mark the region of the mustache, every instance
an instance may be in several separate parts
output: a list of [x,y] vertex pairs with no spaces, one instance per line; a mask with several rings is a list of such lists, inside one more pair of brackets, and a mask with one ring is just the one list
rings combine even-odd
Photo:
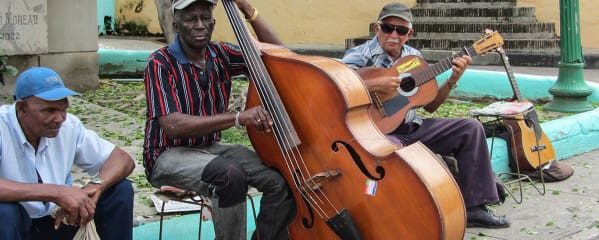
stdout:
[[388,39],[384,42],[389,43],[399,43],[401,42],[397,39]]

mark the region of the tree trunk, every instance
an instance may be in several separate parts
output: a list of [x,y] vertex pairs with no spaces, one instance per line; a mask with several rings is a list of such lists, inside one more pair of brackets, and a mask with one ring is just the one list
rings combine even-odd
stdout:
[[175,39],[176,33],[173,27],[174,18],[173,15],[171,5],[171,0],[154,0],[157,8],[158,18],[163,32],[167,42],[168,43]]

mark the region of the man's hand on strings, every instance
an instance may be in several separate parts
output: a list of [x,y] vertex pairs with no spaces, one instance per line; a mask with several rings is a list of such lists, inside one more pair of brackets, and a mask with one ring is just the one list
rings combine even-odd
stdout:
[[368,79],[365,83],[369,91],[374,92],[388,93],[388,94],[396,92],[397,90],[400,86],[401,81],[398,77],[394,76],[382,76],[380,77],[375,78],[371,79]]
[[269,113],[261,106],[257,106],[250,109],[244,111],[240,113],[239,118],[239,122],[243,125],[247,127],[251,126],[255,126],[259,132],[269,132],[272,130],[273,122],[272,118],[271,118]]
[[458,83],[456,82],[460,79],[462,75],[466,70],[469,64],[472,60],[471,56],[465,55],[461,57],[455,57],[452,62],[453,66],[452,67],[452,73],[448,80],[449,81],[453,84]]

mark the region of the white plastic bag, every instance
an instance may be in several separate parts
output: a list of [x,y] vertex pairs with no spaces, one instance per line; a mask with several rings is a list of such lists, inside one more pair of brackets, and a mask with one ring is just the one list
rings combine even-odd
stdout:
[[100,238],[97,233],[95,224],[94,220],[93,220],[89,222],[84,226],[80,226],[79,229],[75,235],[73,239],[74,240],[100,240]]
[[[80,226],[73,239],[74,240],[100,240],[100,238],[97,232],[94,220],[93,220],[89,222],[84,226]],[[60,209],[60,207],[56,207],[51,213],[51,217],[56,218],[57,213]],[[68,223],[67,219],[63,217],[63,223],[67,225],[74,225],[69,223]]]

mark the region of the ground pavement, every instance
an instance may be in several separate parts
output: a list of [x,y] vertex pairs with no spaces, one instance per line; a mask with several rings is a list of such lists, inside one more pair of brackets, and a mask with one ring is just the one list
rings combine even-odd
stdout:
[[[509,197],[504,204],[493,208],[498,215],[507,215],[513,224],[510,228],[498,229],[467,228],[464,239],[599,239],[599,198],[597,194],[599,187],[595,182],[599,182],[599,176],[596,172],[599,167],[599,151],[593,151],[563,160],[574,168],[575,172],[571,178],[561,182],[545,184],[545,194],[541,195],[529,183],[523,183],[523,202],[519,204]],[[80,116],[91,128],[106,136],[112,136],[111,132],[119,132],[123,135],[136,134],[144,124],[124,114],[77,99],[73,99],[72,107],[76,108],[81,107],[90,110],[90,115]],[[137,222],[145,224],[157,221],[156,211],[148,202],[149,195],[155,190],[146,186],[136,186],[134,217]],[[137,156],[141,151],[141,142],[134,142],[128,147],[123,148],[133,156]],[[139,162],[131,177],[136,178],[143,177],[143,168]],[[188,228],[197,229],[197,217],[184,226]],[[120,139],[110,139],[120,145],[124,145]],[[517,184],[511,184],[510,189],[518,190]],[[85,175],[75,174],[85,179]]]
[[[599,151],[593,151],[563,160],[571,165],[576,170],[572,177],[562,182],[545,184],[545,195],[540,195],[530,184],[524,184],[523,201],[519,204],[509,197],[504,204],[493,208],[497,214],[508,216],[512,223],[510,228],[500,229],[467,228],[464,239],[599,239],[599,212],[598,185],[593,183],[599,181],[599,175],[594,172],[598,169]],[[103,108],[85,101],[74,99],[72,106],[93,109],[88,116],[79,116],[89,123],[89,127],[101,133],[118,132],[122,135],[138,134],[142,129],[143,124],[124,114]],[[153,207],[149,205],[149,195],[155,190],[146,186],[136,185],[134,216],[138,223],[148,224],[157,220],[156,212]],[[559,68],[513,67],[514,73],[557,76]],[[599,70],[593,69],[584,69],[584,78],[588,81],[599,82]],[[134,156],[140,155],[142,143],[138,140],[124,149]],[[489,66],[471,65],[471,69],[503,71],[501,66]],[[143,177],[143,167],[139,162],[131,178],[136,179]],[[188,227],[194,229],[198,228],[195,219]],[[116,138],[112,140],[121,146],[122,141]],[[76,174],[85,180],[86,177],[77,172]],[[509,188],[517,188],[515,184]],[[188,239],[194,239],[193,235]],[[114,134],[103,134],[109,136]]]
[[[493,208],[496,214],[505,215],[511,220],[511,228],[500,229],[467,228],[465,239],[573,239],[599,239],[599,190],[599,184],[595,184],[599,181],[599,152],[597,150],[562,160],[573,167],[574,173],[571,177],[561,182],[545,183],[545,194],[541,195],[534,186],[527,182],[522,183],[523,189],[522,201],[519,205],[513,197],[508,197],[504,204]],[[520,201],[519,187],[516,181],[508,187],[514,190],[516,199]],[[542,191],[542,184],[536,186]]]

